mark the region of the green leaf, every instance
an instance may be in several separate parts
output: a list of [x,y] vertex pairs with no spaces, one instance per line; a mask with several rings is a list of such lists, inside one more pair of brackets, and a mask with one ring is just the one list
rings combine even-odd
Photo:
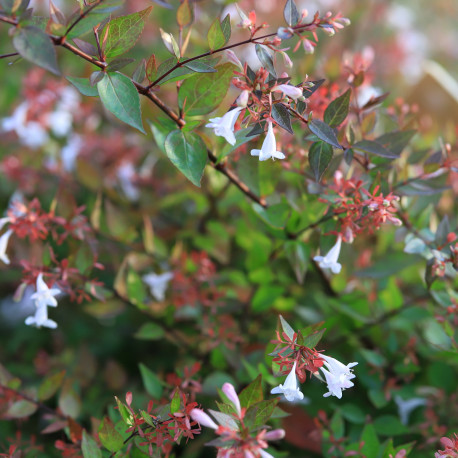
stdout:
[[285,292],[284,287],[270,284],[266,284],[260,286],[256,292],[252,300],[252,310],[255,312],[263,312],[269,309],[276,299],[277,299]]
[[233,74],[234,67],[230,62],[216,67],[217,73],[208,73],[200,74],[191,80],[184,82],[181,86],[178,97],[179,106],[182,110],[185,106],[185,111],[188,116],[193,116],[207,114],[214,110],[222,101],[228,91]]
[[293,135],[289,110],[281,103],[276,103],[272,105],[271,114],[273,118],[279,126],[286,130]]
[[177,388],[175,391],[175,392],[170,405],[170,413],[172,414],[179,411],[180,409],[181,401],[180,390]]
[[137,42],[144,28],[145,20],[151,12],[152,6],[139,12],[124,16],[119,17],[112,20],[104,27],[100,35],[105,38],[105,33],[107,33],[107,37],[103,49],[105,57],[109,59],[123,54],[131,49]]
[[129,268],[127,275],[126,282],[127,292],[127,296],[130,302],[140,308],[145,308],[144,302],[147,292],[146,288],[139,274],[133,269]]
[[67,24],[72,24],[82,15],[85,17],[77,23],[70,31],[67,35],[67,39],[72,39],[93,31],[93,28],[97,26],[105,20],[112,13],[118,9],[123,4],[123,0],[105,0],[104,2],[92,9],[87,13],[86,13],[91,7],[90,5],[86,8],[75,12],[69,20]]
[[115,115],[120,120],[145,133],[142,123],[141,114],[140,102],[138,93],[134,85],[128,77],[119,73],[107,73],[102,80],[97,83],[97,87],[99,95],[106,109]]
[[10,405],[6,413],[6,417],[12,419],[18,419],[28,417],[35,413],[37,409],[37,405],[29,401],[22,399]]
[[119,432],[115,428],[111,420],[107,417],[105,417],[100,425],[98,432],[99,438],[103,446],[113,453],[119,451],[123,446],[123,438]]
[[277,78],[276,70],[275,70],[272,58],[270,54],[264,48],[264,47],[259,44],[256,44],[255,49],[257,55],[263,67],[267,69],[271,75],[275,78]]
[[185,64],[185,68],[186,67],[198,73],[213,73],[217,72],[217,70],[201,61],[197,60]]
[[344,421],[340,412],[341,411],[336,411],[333,416],[330,423],[330,428],[333,433],[333,436],[337,439],[339,439],[343,437],[345,432],[345,426]]
[[333,157],[333,150],[332,146],[328,143],[320,141],[318,142],[314,142],[310,147],[308,157],[310,165],[315,177],[316,181],[319,182],[327,169]]
[[315,348],[318,344],[322,338],[326,329],[321,329],[307,336],[304,336],[304,339],[302,345],[303,345],[309,348]]
[[226,38],[223,32],[219,18],[217,16],[211,25],[209,30],[207,34],[207,38],[210,49],[213,50],[223,47],[226,42]]
[[364,429],[359,442],[364,443],[363,447],[360,449],[360,453],[368,457],[376,457],[380,447],[380,443],[379,441],[373,425],[371,424],[367,424]]
[[287,0],[283,13],[284,14],[284,18],[288,26],[295,26],[299,21],[300,17],[295,3],[294,0]]
[[25,59],[35,64],[48,70],[56,75],[61,75],[57,64],[57,60],[55,48],[50,38],[47,34],[37,27],[28,25],[24,27],[18,28],[13,37],[13,44],[17,52]]
[[80,93],[86,96],[94,97],[98,96],[98,92],[97,87],[91,85],[89,80],[87,78],[69,77],[67,75],[66,79],[77,88]]
[[310,251],[308,247],[304,242],[297,240],[293,241],[287,241],[285,244],[285,250],[286,256],[289,262],[295,273],[298,283],[301,284],[303,283],[309,262]]
[[362,140],[352,145],[352,148],[358,150],[376,155],[382,157],[394,159],[398,157],[398,154],[395,154],[387,150],[382,144],[375,141],[367,140]]
[[41,384],[38,390],[38,398],[40,401],[44,401],[52,397],[57,391],[60,387],[64,378],[65,374],[65,370],[45,378]]
[[235,132],[236,143],[233,146],[226,142],[218,158],[218,162],[219,162],[242,145],[248,142],[254,138],[250,135],[249,135],[251,128],[245,128]]
[[242,408],[248,408],[252,405],[263,400],[263,394],[261,382],[262,382],[262,377],[260,374],[256,379],[243,389],[239,396],[240,403]]
[[230,40],[231,34],[231,29],[230,14],[227,14],[221,23],[221,28],[225,38],[225,42],[223,45],[223,46]]
[[81,446],[82,452],[84,458],[102,458],[102,452],[98,447],[96,441],[83,429],[83,436]]
[[374,427],[376,432],[381,435],[388,436],[403,435],[408,433],[409,429],[400,422],[399,418],[393,415],[381,415],[374,420]]
[[177,14],[176,16],[178,24],[180,27],[184,27],[188,25],[192,22],[193,18],[193,14],[189,4],[189,0],[184,0],[180,5],[177,10]]
[[278,398],[275,399],[264,400],[250,406],[247,411],[245,417],[245,425],[247,422],[250,429],[254,429],[265,425],[272,415],[279,400]]
[[142,378],[143,384],[147,393],[151,395],[154,399],[158,400],[161,398],[163,390],[162,384],[156,374],[149,369],[143,364],[139,362],[139,366]]
[[115,395],[115,400],[116,400],[119,412],[125,424],[130,425],[128,426],[132,425],[132,415],[128,409],[125,404],[123,404]]
[[279,315],[280,323],[283,330],[286,334],[291,341],[294,337],[295,331],[283,317],[282,315]]
[[324,122],[317,119],[313,119],[308,125],[311,132],[315,134],[319,138],[325,142],[337,148],[343,149],[339,143],[337,139],[336,135],[333,129]]
[[148,322],[143,324],[135,334],[134,337],[141,340],[158,340],[164,337],[165,333],[163,328],[157,324],[152,322]]
[[72,418],[76,418],[79,414],[81,410],[81,400],[76,392],[72,386],[70,381],[66,380],[60,392],[58,400],[58,405],[63,414]]
[[376,139],[376,141],[384,146],[385,148],[396,156],[399,156],[403,150],[407,145],[416,133],[416,130],[410,130],[406,131],[399,131],[391,132],[384,134]]
[[349,110],[349,106],[351,91],[349,88],[344,94],[332,101],[326,109],[324,115],[324,120],[330,127],[335,127],[341,124],[346,118],[348,114]]
[[165,146],[166,154],[174,165],[195,185],[199,187],[203,173],[207,160],[207,150],[205,145],[200,136],[193,132],[183,132],[179,130],[175,130],[168,135],[165,141]]
[[291,209],[288,203],[280,203],[271,206],[266,209],[258,204],[252,204],[255,211],[261,218],[265,222],[269,225],[275,228],[280,229],[284,229],[286,225],[291,213]]

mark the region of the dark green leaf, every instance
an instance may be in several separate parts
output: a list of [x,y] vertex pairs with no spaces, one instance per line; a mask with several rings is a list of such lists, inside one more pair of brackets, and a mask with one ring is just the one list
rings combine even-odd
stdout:
[[295,26],[299,21],[300,17],[295,3],[294,0],[287,0],[285,7],[283,12],[286,23],[290,26]]
[[308,88],[306,84],[303,90],[303,94],[305,98],[309,98],[314,92],[318,90],[323,83],[324,83],[325,79],[320,79],[322,80],[312,81],[309,83],[313,83],[313,87]]
[[324,120],[330,127],[335,127],[341,124],[346,118],[348,114],[349,110],[349,106],[351,91],[349,88],[344,94],[332,101],[326,109],[324,115]]
[[273,304],[284,292],[284,287],[275,285],[265,284],[258,288],[253,298],[252,303],[252,310],[255,312],[264,312],[270,308]]
[[285,244],[285,252],[288,259],[295,273],[298,283],[302,284],[306,273],[309,261],[310,251],[308,247],[304,242],[296,240],[297,241],[287,241]]
[[111,452],[116,452],[123,447],[123,438],[119,432],[115,428],[113,424],[109,418],[105,417],[100,425],[98,432],[99,437],[101,444]]
[[144,10],[128,15],[119,17],[112,20],[105,26],[100,35],[104,37],[107,30],[108,30],[107,38],[104,47],[104,53],[106,58],[112,58],[120,55],[131,49],[137,42],[144,28],[145,20],[151,12],[152,6]]
[[246,413],[246,418],[254,418],[250,423],[250,428],[257,428],[265,425],[272,415],[279,400],[278,398],[274,399],[264,400],[250,406]]
[[134,85],[128,77],[119,73],[107,73],[103,79],[97,83],[97,88],[101,99],[106,109],[115,115],[119,119],[145,133],[142,123],[141,114],[140,102],[138,93]]
[[83,436],[81,446],[82,453],[84,458],[102,458],[102,452],[98,447],[96,441],[83,429]]
[[352,145],[352,148],[358,150],[369,153],[374,154],[381,157],[394,159],[398,157],[398,154],[395,154],[387,150],[382,144],[375,141],[367,140],[362,140]]
[[221,102],[226,95],[233,75],[234,67],[231,63],[226,63],[216,67],[217,73],[208,73],[200,74],[191,80],[184,82],[181,86],[179,93],[178,100],[180,108],[185,107],[185,111],[188,116],[200,115],[209,113],[215,109]]
[[227,14],[221,23],[221,28],[223,33],[225,37],[225,43],[222,45],[224,46],[229,40],[231,36],[231,29],[230,14]]
[[281,103],[276,103],[272,105],[272,109],[271,113],[272,117],[276,122],[279,126],[286,130],[290,133],[293,134],[291,123],[290,116],[288,109]]
[[251,137],[259,135],[264,133],[265,131],[265,126],[266,122],[264,121],[254,125],[254,126],[246,135],[247,137]]
[[128,58],[117,58],[108,63],[108,67],[107,65],[106,70],[108,72],[112,72],[117,71],[123,68],[134,61],[134,59]]
[[263,377],[260,375],[245,388],[242,391],[239,395],[239,399],[242,407],[248,408],[252,405],[263,400],[263,395],[261,382]]
[[245,128],[235,132],[236,143],[233,145],[226,143],[223,149],[218,157],[218,163],[227,156],[233,151],[235,150],[252,139],[252,135],[248,135],[250,132],[250,128]]
[[135,70],[132,76],[132,79],[136,82],[141,84],[145,78],[146,76],[146,61],[147,60],[143,59],[142,60]]
[[315,348],[316,346],[320,341],[323,336],[325,329],[321,329],[321,330],[315,332],[309,335],[304,337],[303,345],[309,348]]
[[153,322],[149,322],[143,324],[135,334],[134,337],[138,339],[145,340],[158,340],[164,337],[165,333],[163,328],[157,324]]
[[308,156],[309,162],[314,175],[317,182],[321,180],[322,177],[329,165],[333,157],[333,149],[331,145],[327,143],[319,141],[321,142],[316,142],[311,145]]
[[313,119],[308,125],[311,131],[319,138],[325,142],[337,148],[343,149],[339,143],[337,139],[336,135],[333,129],[324,122],[317,119]]
[[450,226],[449,219],[447,215],[446,214],[438,226],[437,229],[435,236],[435,241],[438,246],[444,245],[447,241],[447,236],[450,232]]
[[13,37],[13,44],[17,52],[25,59],[35,64],[44,68],[57,75],[61,74],[60,73],[57,63],[56,52],[53,43],[47,34],[37,27],[33,26],[26,26],[18,29]]
[[200,187],[200,183],[207,160],[207,151],[204,143],[200,136],[193,132],[183,132],[179,130],[175,130],[168,135],[165,141],[165,146],[166,154],[174,165],[195,185]]
[[94,97],[98,96],[98,91],[96,87],[92,86],[87,78],[70,77],[66,77],[67,80],[77,88],[80,93],[86,96]]
[[279,318],[281,326],[283,330],[290,340],[292,340],[294,337],[295,331],[283,317],[282,315],[279,315]]
[[148,394],[152,396],[154,399],[158,400],[162,397],[163,388],[161,383],[157,375],[144,365],[145,364],[140,363],[139,366],[144,387]]
[[280,204],[275,204],[267,208],[264,208],[258,204],[254,204],[253,207],[255,211],[261,218],[265,222],[269,225],[273,227],[278,229],[282,229],[285,227],[291,213],[291,207],[286,203],[278,203]]
[[271,75],[275,78],[277,78],[276,70],[275,70],[272,58],[270,54],[266,51],[262,45],[258,44],[257,43],[255,47],[256,53],[263,67],[267,69]]
[[376,141],[384,146],[385,148],[396,156],[399,156],[403,150],[407,145],[416,133],[416,130],[409,130],[407,131],[397,131],[384,134],[376,139]]

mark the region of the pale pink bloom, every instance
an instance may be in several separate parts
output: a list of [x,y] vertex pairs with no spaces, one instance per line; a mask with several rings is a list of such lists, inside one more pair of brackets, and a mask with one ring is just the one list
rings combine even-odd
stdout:
[[223,387],[222,388],[223,393],[225,394],[235,407],[240,418],[241,415],[241,407],[239,398],[232,384],[228,383],[224,383]]
[[201,425],[217,430],[218,429],[218,425],[211,419],[209,415],[206,414],[203,410],[194,408],[196,409],[191,409],[190,416]]
[[303,95],[303,89],[298,87],[287,84],[281,84],[272,89],[274,90],[272,91],[281,92],[285,95],[295,100],[296,100]]

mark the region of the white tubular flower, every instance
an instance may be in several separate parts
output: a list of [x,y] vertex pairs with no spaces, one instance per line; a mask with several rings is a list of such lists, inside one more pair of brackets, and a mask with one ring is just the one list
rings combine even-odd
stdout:
[[280,384],[279,386],[272,389],[270,394],[283,394],[288,402],[293,402],[298,401],[303,399],[304,397],[303,393],[299,390],[296,373],[296,362],[294,362],[292,369],[285,380],[285,385]]
[[204,411],[200,409],[195,408],[190,411],[190,416],[201,425],[217,430],[218,426]]
[[44,274],[40,273],[37,278],[36,287],[36,292],[31,295],[31,299],[34,300],[36,305],[38,309],[48,306],[57,307],[57,300],[53,297],[61,293],[60,289],[56,288],[49,288],[43,279],[43,275]]
[[223,392],[228,398],[232,403],[236,409],[237,412],[240,418],[241,415],[241,406],[239,398],[237,394],[233,385],[229,383],[224,383],[222,387]]
[[270,159],[270,158],[275,159],[275,158],[280,159],[285,159],[285,155],[281,152],[276,150],[276,140],[273,131],[272,123],[270,121],[268,124],[268,129],[267,134],[260,150],[256,149],[251,150],[251,156],[259,156],[259,161],[264,161]]
[[233,145],[237,142],[234,133],[234,127],[237,119],[240,113],[244,108],[242,107],[237,107],[232,110],[227,112],[224,116],[210,119],[210,123],[206,124],[206,127],[214,129],[215,135],[224,137],[229,144]]
[[403,425],[408,425],[409,417],[412,411],[418,407],[426,405],[426,399],[422,398],[412,398],[404,401],[401,397],[396,395],[394,399],[398,407],[398,412],[400,420]]
[[273,89],[273,91],[277,92],[281,92],[285,95],[295,100],[296,100],[303,95],[303,89],[292,85],[286,84],[280,84]]
[[10,264],[10,261],[8,256],[6,253],[7,248],[9,239],[13,232],[11,229],[7,231],[0,237],[0,260],[5,264]]
[[330,268],[334,274],[338,274],[341,270],[342,265],[338,262],[338,258],[340,254],[342,237],[339,235],[335,244],[329,251],[326,256],[316,256],[312,259],[319,263],[320,268]]
[[327,368],[322,367],[320,368],[325,376],[329,392],[322,396],[327,397],[333,395],[340,399],[341,399],[343,390],[350,388],[355,385],[349,380],[356,378],[351,369],[351,368],[357,365],[357,362],[350,363],[346,365],[331,357],[324,355],[320,355],[320,358],[324,360],[324,363]]
[[158,301],[164,301],[165,297],[166,290],[169,282],[174,276],[173,272],[164,272],[166,273],[159,274],[151,273],[143,276],[142,279],[150,288],[151,295]]
[[38,306],[34,316],[29,316],[25,321],[25,325],[33,325],[39,328],[43,326],[43,327],[47,327],[53,329],[57,329],[57,323],[54,321],[48,318],[48,309],[46,305],[41,305],[43,306]]
[[264,450],[260,449],[258,450],[261,458],[275,458],[274,456]]

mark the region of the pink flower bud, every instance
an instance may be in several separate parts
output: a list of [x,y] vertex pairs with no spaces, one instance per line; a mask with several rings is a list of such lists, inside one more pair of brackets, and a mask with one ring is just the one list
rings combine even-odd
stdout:
[[276,429],[274,430],[269,431],[264,435],[264,439],[269,441],[270,440],[279,440],[284,438],[285,436],[285,430],[281,429]]
[[237,394],[232,384],[228,383],[225,383],[222,388],[223,393],[225,394],[232,403],[236,409],[237,412],[240,417],[241,414],[241,407],[239,399]]
[[306,39],[304,40],[303,41],[303,45],[304,49],[307,54],[313,54],[314,52],[314,47],[311,41]]
[[335,31],[334,28],[330,27],[323,27],[322,29],[324,33],[325,33],[330,37],[334,36],[335,35]]
[[226,57],[228,60],[230,62],[234,64],[240,69],[243,71],[243,66],[238,58],[235,53],[231,50],[226,50],[225,53]]
[[196,409],[191,409],[190,416],[201,425],[214,429],[218,429],[218,425],[206,414],[203,410],[194,408]]
[[236,104],[237,102],[237,106],[242,107],[246,107],[248,102],[250,93],[248,90],[244,90],[239,96],[237,99]]

